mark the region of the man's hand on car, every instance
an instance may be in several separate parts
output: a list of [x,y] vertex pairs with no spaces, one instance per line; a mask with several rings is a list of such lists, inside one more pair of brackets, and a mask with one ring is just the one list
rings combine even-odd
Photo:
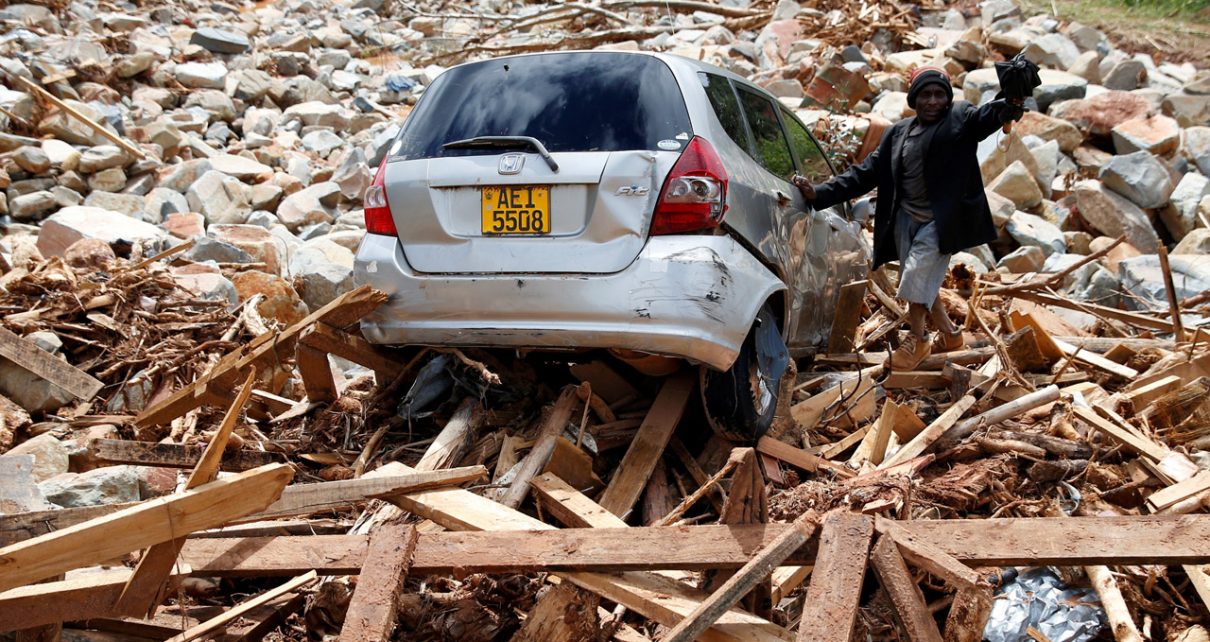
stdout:
[[801,175],[796,174],[791,177],[791,182],[794,186],[798,187],[804,198],[809,201],[814,200],[816,196],[815,188],[809,180]]

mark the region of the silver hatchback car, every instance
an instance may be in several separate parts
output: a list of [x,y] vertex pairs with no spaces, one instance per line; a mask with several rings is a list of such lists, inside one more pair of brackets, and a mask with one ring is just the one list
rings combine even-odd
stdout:
[[373,343],[442,346],[487,346],[544,349],[601,348],[683,358],[702,365],[702,391],[708,415],[719,431],[752,438],[772,423],[781,378],[792,356],[807,355],[827,339],[840,286],[866,274],[870,250],[843,208],[814,212],[788,180],[796,171],[820,183],[833,171],[819,145],[799,119],[764,90],[721,68],[677,56],[634,52],[586,51],[531,54],[463,64],[447,70],[427,89],[389,150],[364,198],[367,233],[356,256],[355,280],[389,293],[391,300],[362,321],[363,334]]

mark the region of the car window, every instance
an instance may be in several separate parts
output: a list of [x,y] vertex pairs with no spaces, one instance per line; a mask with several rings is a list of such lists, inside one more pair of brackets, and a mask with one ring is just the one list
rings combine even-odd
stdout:
[[675,78],[665,63],[652,57],[620,53],[568,54],[564,53],[513,57],[456,67],[442,73],[426,92],[404,127],[395,156],[409,159],[494,154],[500,149],[443,149],[445,143],[483,136],[527,136],[537,138],[551,152],[610,151],[671,149],[687,144],[693,134],[684,100]]
[[790,150],[777,117],[777,108],[773,101],[742,86],[737,87],[740,101],[754,139],[757,155],[756,160],[772,173],[780,177],[788,179],[794,171]]
[[791,146],[798,161],[800,173],[815,183],[823,182],[831,178],[832,172],[822,150],[799,120],[783,108],[782,113],[782,118],[789,136]]
[[714,112],[728,136],[740,147],[746,151],[750,149],[748,138],[745,131],[738,101],[730,82],[726,79],[720,76],[699,71],[699,76]]

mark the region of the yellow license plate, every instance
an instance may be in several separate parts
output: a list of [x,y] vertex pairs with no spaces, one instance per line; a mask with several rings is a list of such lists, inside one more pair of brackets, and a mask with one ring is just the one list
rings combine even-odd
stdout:
[[551,215],[549,207],[550,193],[550,186],[521,186],[490,186],[481,188],[481,230],[484,235],[542,235],[549,234],[551,229]]

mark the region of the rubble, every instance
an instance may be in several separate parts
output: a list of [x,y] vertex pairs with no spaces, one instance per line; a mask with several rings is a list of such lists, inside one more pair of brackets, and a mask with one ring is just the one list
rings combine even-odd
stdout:
[[[1205,639],[1210,529],[1206,521],[1210,274],[1210,71],[1125,49],[1094,27],[1024,13],[1010,0],[928,5],[614,0],[596,4],[320,2],[88,5],[57,1],[0,8],[0,119],[0,329],[0,632],[66,623],[63,638],[106,630],[259,639],[277,627],[276,639],[591,640],[691,639],[704,629],[720,640],[978,639],[990,614],[992,633],[1008,634],[1004,603],[991,603],[990,568],[1055,566],[1058,580],[1095,604],[1078,607],[1155,640]],[[999,90],[991,63],[1022,51],[1045,68],[1025,118],[987,140],[979,155],[1000,240],[956,255],[941,299],[968,342],[961,351],[929,357],[916,372],[891,372],[883,364],[901,329],[892,269],[871,274],[844,334],[854,351],[804,359],[773,432],[747,444],[710,433],[690,367],[666,377],[646,375],[606,353],[529,354],[369,346],[354,326],[383,296],[354,287],[351,262],[364,233],[361,197],[413,105],[447,66],[483,57],[572,47],[664,51],[716,63],[771,90],[830,146],[839,169],[871,150],[887,124],[907,116],[905,73],[922,64],[947,68],[962,98],[982,104]],[[879,590],[861,591],[867,561]]]

